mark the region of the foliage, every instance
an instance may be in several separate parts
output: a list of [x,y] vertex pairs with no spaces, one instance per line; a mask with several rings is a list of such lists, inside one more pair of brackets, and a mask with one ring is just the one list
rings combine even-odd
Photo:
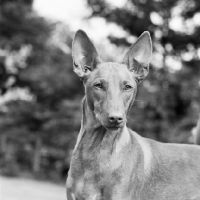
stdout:
[[[19,90],[19,95],[6,101],[1,105],[0,114],[0,137],[1,145],[0,166],[4,175],[16,175],[21,172],[32,171],[38,177],[59,179],[66,175],[67,170],[69,163],[70,153],[75,141],[80,125],[80,107],[81,97],[83,90],[81,83],[75,75],[73,75],[72,67],[71,50],[67,45],[71,45],[72,39],[67,28],[64,33],[57,33],[61,29],[55,30],[62,24],[53,24],[38,16],[34,12],[31,7],[33,1],[17,1],[1,1],[1,14],[0,23],[1,27],[0,34],[1,39],[0,48],[3,53],[1,58],[0,85],[0,90],[5,97],[12,91]],[[29,98],[24,98],[23,91],[27,91]],[[60,40],[64,43],[62,47],[57,45]],[[10,94],[14,96],[15,92]],[[68,48],[68,52],[64,51]],[[15,168],[8,166],[16,166]]]

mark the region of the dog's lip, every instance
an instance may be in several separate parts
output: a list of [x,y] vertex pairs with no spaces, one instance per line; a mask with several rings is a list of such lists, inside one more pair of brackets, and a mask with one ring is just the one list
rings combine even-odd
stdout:
[[107,129],[112,131],[113,130],[114,131],[119,129],[121,127],[110,127],[108,128],[107,126]]
[[108,130],[115,131],[124,127],[121,125],[109,125],[107,126],[103,126]]

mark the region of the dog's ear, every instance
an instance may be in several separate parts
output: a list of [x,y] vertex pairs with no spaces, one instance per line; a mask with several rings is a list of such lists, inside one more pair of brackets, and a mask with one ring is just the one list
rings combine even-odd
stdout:
[[126,64],[130,71],[132,71],[135,78],[138,82],[139,82],[145,78],[148,73],[149,69],[149,64],[151,60],[152,52],[152,44],[149,32],[145,31],[129,49],[125,56],[123,60],[123,63]]
[[72,49],[73,65],[73,69],[76,74],[82,79],[83,79],[88,76],[90,72],[94,69],[101,60],[96,49],[91,41],[85,32],[81,30],[78,30],[75,34],[75,36],[72,45]]

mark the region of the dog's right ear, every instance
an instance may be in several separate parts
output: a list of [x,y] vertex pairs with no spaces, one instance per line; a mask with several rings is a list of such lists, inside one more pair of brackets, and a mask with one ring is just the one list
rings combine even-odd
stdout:
[[73,69],[76,74],[82,79],[83,79],[88,76],[91,71],[94,70],[98,63],[102,62],[101,61],[100,57],[96,49],[91,41],[85,32],[81,30],[78,30],[75,34],[75,36],[72,45],[72,49],[73,65]]

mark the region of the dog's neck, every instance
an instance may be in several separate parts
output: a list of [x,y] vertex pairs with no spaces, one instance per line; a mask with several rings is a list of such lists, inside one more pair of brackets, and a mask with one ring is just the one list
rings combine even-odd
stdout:
[[103,148],[110,148],[110,152],[120,151],[120,150],[123,146],[129,142],[129,133],[126,126],[122,128],[115,130],[109,130],[102,126],[98,120],[97,120],[93,111],[88,106],[86,98],[83,99],[82,108],[82,117],[81,128],[75,149],[76,149],[79,143],[82,138],[87,139],[87,146],[89,142],[92,146],[93,144],[97,145],[100,145],[102,149]]
[[[143,178],[148,177],[150,172],[151,156],[150,149],[141,138],[140,136],[133,132],[130,132],[128,128],[125,126],[121,129],[114,131],[108,130],[101,125],[96,119],[93,112],[88,107],[86,99],[84,97],[82,108],[82,120],[80,133],[79,133],[73,155],[73,163],[75,174],[85,167],[83,173],[87,172],[87,170],[95,170],[95,174],[99,171],[104,170],[105,174],[108,174],[116,170],[121,167],[125,163],[124,159],[130,154],[131,164],[136,170],[129,176],[134,176],[138,180],[138,184],[136,187],[140,186],[139,182],[145,179]],[[112,166],[108,169],[107,165]],[[78,161],[81,160],[81,162]]]

